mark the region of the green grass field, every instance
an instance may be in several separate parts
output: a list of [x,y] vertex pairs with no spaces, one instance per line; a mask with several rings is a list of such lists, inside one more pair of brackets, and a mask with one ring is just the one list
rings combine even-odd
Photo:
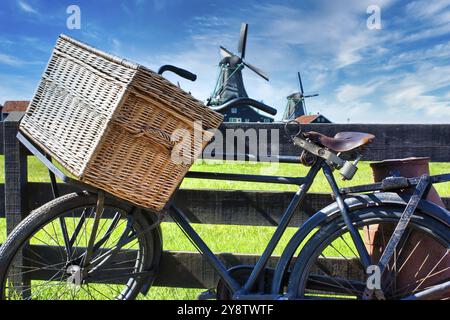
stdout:
[[[274,230],[272,227],[259,227],[211,225],[195,225],[196,229],[214,252],[261,253],[268,242]],[[264,164],[231,162],[225,164],[211,163],[207,164],[199,162],[193,166],[192,170],[201,171],[237,173],[294,176],[304,176],[309,168],[294,164]],[[235,182],[213,181],[187,179],[182,183],[182,188],[197,189],[230,189],[291,191],[297,190],[295,186]],[[175,250],[196,251],[191,244],[174,224],[163,223],[164,250]],[[148,298],[171,299],[194,299],[202,290],[175,288],[152,288]],[[28,180],[34,182],[49,182],[47,169],[33,157],[29,157],[29,175]],[[372,173],[368,163],[361,163],[356,177],[350,182],[340,183],[341,186],[357,185],[372,182]],[[323,176],[319,174],[310,192],[329,192],[330,190]],[[450,163],[431,163],[431,174],[450,172]],[[295,231],[295,228],[289,228],[277,249],[275,254],[280,254],[284,246]],[[450,184],[435,185],[441,196],[450,196]],[[5,238],[5,220],[0,218],[0,244]],[[4,183],[4,171],[3,168],[0,172],[0,182]],[[3,157],[0,157],[0,166],[4,165]]]

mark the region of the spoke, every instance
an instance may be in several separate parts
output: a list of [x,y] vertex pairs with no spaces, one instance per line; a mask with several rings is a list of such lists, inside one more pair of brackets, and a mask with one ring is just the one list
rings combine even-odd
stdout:
[[74,301],[75,299],[75,293],[76,287],[74,286],[70,287],[72,286],[69,286],[71,295],[71,300]]
[[[37,296],[34,294],[33,293],[32,288],[38,286],[36,287],[41,287],[45,285],[47,286],[45,287],[52,287],[63,284],[60,282],[52,284],[50,284],[58,275],[61,272],[59,271],[56,273],[48,280],[41,285],[37,285],[32,287],[30,286],[31,287],[23,292],[30,290],[31,295],[30,298],[30,300],[33,296]],[[45,289],[41,288],[40,289],[38,292],[38,294],[39,294]],[[60,277],[60,281],[64,275],[63,273],[62,276]]]
[[71,246],[73,246],[86,220],[86,208],[85,208],[82,213],[80,218],[75,228],[71,238],[70,241]]
[[[324,274],[326,275],[341,288],[352,293],[352,291],[357,291],[357,289],[352,285],[348,279],[342,279],[345,281],[349,284],[352,289],[350,289],[342,284],[334,277],[329,269],[319,261],[315,261],[317,262],[315,263]],[[322,256],[325,260],[326,258],[326,256],[322,253],[319,255]]]
[[95,265],[98,261],[104,259],[102,258],[107,258],[101,262],[97,265],[97,267],[105,263],[118,253],[117,252],[122,248],[122,247],[130,242],[135,239],[133,237],[129,237],[127,240],[126,238],[130,231],[130,230],[127,225],[120,238],[117,245],[113,248],[102,254],[96,258],[91,261],[91,265]]
[[[446,252],[441,258],[428,273],[423,279],[420,283],[416,288],[416,290],[420,288],[420,287],[425,281],[431,277],[430,275],[439,265],[448,254],[449,251],[447,250]],[[428,259],[428,256],[427,257]]]
[[[43,258],[43,257],[33,250],[27,250],[26,253],[28,253],[28,252],[32,253],[42,260],[44,262],[40,262],[31,258],[26,255],[23,255],[22,258],[27,260],[38,264],[44,266],[45,266],[50,263],[49,262]],[[62,262],[60,263],[66,263],[64,262],[66,261]]]
[[[442,273],[448,271],[446,270],[450,270],[450,266],[438,271],[433,273],[434,274],[429,274],[408,284],[397,290],[397,294],[392,297],[398,297],[404,294],[406,293],[404,291],[408,289],[408,288],[417,284],[418,283],[422,282],[427,279],[429,279]],[[424,290],[422,288],[418,289],[416,289],[420,287],[420,284],[412,293],[422,290]]]
[[[330,243],[330,246],[342,257],[347,261],[352,261],[353,263],[354,259],[350,260],[341,253],[340,251],[336,249],[332,243]],[[361,259],[357,259],[358,262],[363,269],[364,269],[364,268],[360,260]],[[352,288],[356,290],[347,279],[346,279],[348,283]]]
[[113,300],[112,299],[101,292],[92,286],[89,285],[91,284],[87,284],[87,286],[91,289],[92,289],[104,297],[109,300]]
[[[44,267],[45,268],[35,267],[25,266],[23,265],[19,266],[13,265],[14,268],[20,268],[25,269],[34,268],[31,270],[26,271],[19,273],[9,274],[7,275],[11,277],[13,276],[17,276],[29,273],[34,272],[38,270],[53,270],[50,268],[53,268],[59,265],[62,265],[66,263],[58,263],[53,265],[52,265]],[[63,270],[61,269],[56,269],[59,270]]]
[[[41,293],[47,288],[51,288],[55,289],[53,288],[59,287],[64,285],[64,283],[54,283],[52,284],[48,284],[44,287],[47,287],[45,288],[40,288],[38,293],[37,294],[33,294],[33,291],[31,291],[32,288],[29,289],[31,294],[31,296],[26,300],[31,300],[35,297],[39,297],[40,293]],[[46,300],[50,300],[48,297]],[[26,290],[23,292],[27,291],[29,290]],[[35,287],[34,285],[33,288]],[[54,291],[57,292],[59,291]]]
[[[122,236],[123,231],[120,235],[116,236],[113,238],[109,237],[109,238],[105,244],[104,246],[107,247],[107,244],[112,243],[116,243]],[[116,230],[120,230],[120,229],[125,223],[125,229],[129,228],[128,227],[128,220],[123,220],[117,225]],[[112,239],[114,240],[111,240]]]
[[411,258],[413,254],[419,246],[421,244],[422,240],[418,241],[417,243],[411,252],[407,257],[407,258],[404,262],[400,267],[398,272],[400,273],[403,269],[403,268],[410,259]]
[[98,230],[99,223],[104,211],[104,196],[103,191],[100,190],[98,193],[97,203],[95,211],[94,222],[94,223],[91,229],[91,232],[86,250],[86,253],[84,257],[82,265],[84,269],[88,264],[89,264],[92,257],[92,255],[94,251],[94,245]]
[[91,298],[93,299],[91,300],[96,300],[95,298],[90,291],[89,286],[87,285],[83,286],[81,286],[81,289],[87,293],[90,297]]
[[[406,289],[411,286],[418,282],[419,282],[424,278],[417,280],[400,289],[398,293],[395,295],[391,297],[395,298],[399,298],[406,294],[411,295],[428,289],[431,288],[437,284],[433,284],[423,288],[417,288],[411,291],[405,292],[405,288]],[[447,267],[447,268],[438,272],[434,274],[433,275],[433,276],[441,273],[445,271],[450,269],[450,267]],[[443,282],[450,281],[449,277],[448,279]]]
[[[310,281],[316,283],[322,284],[336,288],[342,289],[351,294],[354,294],[358,296],[361,296],[362,291],[357,289],[347,280],[349,279],[335,278],[331,278],[329,279],[336,283],[336,285],[329,282],[322,281],[318,278],[316,277],[313,279],[309,279],[308,282]],[[353,289],[348,288],[341,284],[338,280],[344,281],[350,284]],[[325,288],[323,289],[313,289],[311,290],[317,291],[321,291],[330,292]],[[337,292],[332,292],[333,295]]]
[[[17,285],[13,284],[15,285],[10,285],[6,286],[7,289],[14,288],[24,288],[26,287],[28,289],[21,291],[24,292],[30,290],[32,290],[31,289],[30,285],[26,284],[27,285]],[[55,276],[59,274],[59,272],[58,272],[54,274],[51,279],[53,279],[51,280],[47,280],[45,283],[33,285],[33,288],[44,286],[48,286],[50,281],[51,281],[55,278]]]
[[90,271],[89,273],[97,272],[98,270],[107,271],[125,270],[135,269],[134,265],[133,267],[122,267],[106,268],[100,268],[93,270],[95,271]]
[[66,251],[68,257],[71,257],[72,255],[72,246],[70,243],[69,234],[68,236],[67,226],[64,217],[60,217],[59,219],[60,223],[60,226],[62,233],[64,241],[64,243]]
[[[40,230],[43,230],[57,245],[58,251],[63,261],[67,261],[68,260],[64,259],[64,253],[61,249],[58,242],[54,240],[54,238],[45,230],[45,226]],[[36,239],[49,247],[55,247],[51,245],[39,238],[35,235],[34,238],[36,238]]]
[[[47,232],[46,232],[55,242],[58,248],[63,248],[61,247],[59,239],[58,234],[54,225],[54,221],[51,221],[50,224],[53,230],[55,238],[51,237],[49,233]],[[64,259],[64,252],[60,249],[61,254],[61,258]],[[69,256],[67,252],[66,251],[67,259]],[[43,229],[45,232],[45,227]],[[55,239],[56,237],[56,241]]]
[[108,264],[111,266],[120,265],[136,261],[137,260],[141,261],[139,260],[141,259],[131,259],[129,260],[121,261]]
[[[347,242],[343,236],[341,235],[340,237],[345,244],[350,250],[355,257],[359,257],[359,253],[358,255],[353,249]],[[362,267],[362,264],[361,265]]]
[[349,261],[349,259],[340,252],[342,251],[339,251],[331,242],[329,246],[335,250],[338,254],[339,255],[347,261]]
[[93,283],[98,284],[108,284],[108,282],[125,278],[131,278],[135,279],[148,276],[151,276],[155,274],[155,270],[149,270],[151,271],[137,272],[132,272],[115,276],[113,277],[105,278],[101,278],[92,282],[89,283],[91,284]]
[[98,250],[102,245],[106,243],[117,226],[117,224],[119,221],[121,216],[120,213],[116,213],[110,224],[110,225],[103,236],[94,246],[94,251]]
[[117,288],[117,285],[108,284],[104,284],[104,286],[105,286],[111,291],[109,292],[113,294],[114,295],[119,296],[121,295],[121,291]]
[[[397,261],[399,261],[401,256],[402,256],[404,249],[407,244],[412,232],[411,228],[410,228],[406,230],[406,234],[402,237],[400,245],[400,249],[398,252],[395,263],[395,274],[390,273],[390,280],[385,289],[386,292],[390,291],[392,293],[396,291],[397,283],[397,278],[400,273],[402,270],[404,263],[398,270],[397,265]],[[391,287],[393,287],[392,291]]]
[[[340,237],[343,241],[347,247],[348,247],[355,257],[359,258],[358,260],[357,258],[357,262],[364,270],[364,266],[361,260],[361,258],[358,252],[357,254],[353,249],[347,242],[342,235]],[[343,256],[342,253],[341,256]],[[335,247],[334,249],[336,250]]]
[[[85,246],[83,247],[86,247],[87,243],[87,221],[88,217],[90,219],[93,213],[94,209],[95,208],[91,207],[88,216],[86,216],[86,210],[87,209],[83,210],[83,222],[78,224],[77,223],[77,228],[79,224],[80,229],[77,233],[77,235],[75,239],[74,237],[75,242],[75,246],[74,255],[70,258],[73,260],[77,251],[78,248],[80,248],[80,244],[83,240],[84,239]],[[85,236],[83,237],[84,236],[79,237],[79,236],[80,231]],[[78,258],[81,258],[85,253],[84,251]]]
[[[52,296],[52,300],[60,300],[62,296],[63,297],[71,288],[67,285],[67,282],[64,288],[66,289],[59,291],[61,292],[56,291]],[[56,299],[53,298],[56,296]]]

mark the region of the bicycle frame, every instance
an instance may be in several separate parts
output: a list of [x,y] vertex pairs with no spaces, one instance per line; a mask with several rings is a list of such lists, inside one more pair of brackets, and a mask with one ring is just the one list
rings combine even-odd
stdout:
[[[167,209],[173,219],[197,248],[202,255],[219,275],[232,293],[234,299],[245,299],[262,300],[284,298],[278,294],[251,294],[251,289],[261,275],[293,216],[297,207],[301,205],[318,172],[322,170],[331,188],[342,216],[361,258],[363,266],[367,268],[370,264],[370,258],[361,236],[353,226],[347,207],[343,200],[344,195],[350,193],[383,190],[383,184],[375,184],[339,189],[333,175],[332,170],[325,160],[318,158],[305,177],[290,177],[200,172],[188,172],[185,178],[215,180],[238,181],[298,185],[299,188],[292,198],[288,206],[285,210],[275,231],[267,246],[253,268],[249,277],[242,287],[227,268],[212,251],[193,228],[183,211],[171,202],[167,204]],[[64,182],[75,186],[81,189],[97,193],[99,190],[67,176],[52,163],[50,158],[42,152],[29,140],[19,132],[17,136],[18,140],[49,169],[53,193],[56,197],[58,193],[55,175]],[[450,280],[419,293],[405,298],[410,299],[425,298],[450,287]],[[427,184],[422,187],[420,199],[426,197],[428,185],[450,181],[450,174],[437,176],[427,177]],[[298,157],[282,157],[279,161],[291,163],[296,162],[300,163]],[[393,190],[406,187],[404,177],[399,186],[389,185],[389,188]],[[417,185],[421,179],[417,178],[411,178],[406,181],[410,185]]]
[[243,287],[237,284],[221,261],[218,259],[198,235],[188,222],[182,211],[171,203],[170,208],[171,216],[180,226],[196,245],[205,258],[217,272],[221,278],[227,285],[233,294],[242,295],[246,295],[254,285],[263,270],[285,231],[297,207],[303,200],[313,181],[317,174],[324,164],[324,160],[318,160],[311,168],[309,172],[305,177],[294,180],[291,178],[282,177],[242,175],[237,174],[229,175],[231,174],[203,173],[200,174],[195,172],[189,173],[185,178],[217,179],[226,180],[249,181],[253,182],[270,183],[293,184],[294,182],[299,185],[299,189],[294,195],[289,205],[283,214],[276,230],[264,251],[254,267],[249,278]]
[[332,170],[324,160],[319,158],[313,165],[305,177],[293,178],[274,176],[244,175],[237,174],[194,172],[190,172],[185,176],[188,178],[252,182],[290,184],[294,184],[299,185],[299,188],[291,200],[288,206],[285,210],[275,231],[261,256],[256,263],[248,279],[244,285],[240,286],[227,270],[225,266],[209,248],[191,226],[183,212],[173,204],[170,204],[169,208],[172,218],[182,229],[197,247],[199,251],[219,275],[226,284],[236,299],[266,299],[270,297],[275,298],[280,297],[276,295],[248,295],[251,289],[263,271],[291,220],[297,207],[301,205],[307,193],[319,171],[322,170],[339,204],[343,216],[351,233],[357,249],[363,261],[364,266],[368,267],[370,263],[369,255],[361,237],[352,224],[338,187],[332,174]]

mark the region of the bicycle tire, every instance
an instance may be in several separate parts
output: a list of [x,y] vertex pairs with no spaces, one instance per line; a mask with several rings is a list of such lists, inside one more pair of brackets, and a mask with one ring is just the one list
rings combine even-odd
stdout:
[[[402,285],[407,281],[411,281],[411,286],[404,286],[397,292],[386,292],[386,299],[400,299],[409,295],[415,290],[422,290],[425,285],[429,285],[432,277],[437,281],[442,272],[448,273],[450,268],[448,252],[450,247],[450,230],[449,226],[420,212],[416,211],[412,217],[407,230],[411,230],[408,237],[403,237],[403,246],[396,251],[397,255],[395,263],[403,263],[402,267],[393,277],[392,273],[395,268],[392,261],[389,280],[382,279],[384,289],[394,290],[392,283],[393,279],[398,279],[402,281]],[[288,294],[291,299],[324,298],[362,299],[364,293],[362,289],[366,289],[366,282],[362,287],[354,272],[346,278],[339,274],[330,277],[334,271],[328,271],[328,276],[321,264],[326,260],[321,260],[327,251],[332,254],[338,244],[337,240],[342,241],[341,237],[347,233],[348,229],[341,216],[329,222],[314,233],[301,250],[293,267],[288,286]],[[405,279],[405,273],[409,275],[411,273],[405,265],[417,264],[425,268],[427,263],[413,259],[412,254],[419,254],[420,250],[409,251],[419,232],[421,237],[427,240],[427,236],[434,241],[436,246],[442,246],[443,257],[436,266],[443,272],[435,269],[426,283],[418,276],[428,272],[428,270],[418,270],[417,278]],[[386,237],[383,236],[383,241],[390,238],[389,234],[398,221],[403,211],[403,207],[386,206],[384,207],[374,207],[357,210],[351,213],[353,224],[359,228],[371,226],[382,226],[386,224]],[[371,255],[374,265],[378,262],[379,253]],[[359,270],[365,274],[367,270]],[[418,282],[423,287],[417,286]],[[409,255],[408,260],[405,255]],[[445,299],[450,293],[446,294]],[[401,257],[402,253],[405,257]]]
[[[157,270],[161,253],[161,242],[156,230],[149,232],[143,232],[149,225],[149,220],[140,212],[131,213],[133,208],[132,206],[116,199],[106,198],[104,215],[107,211],[113,214],[113,220],[104,219],[104,227],[109,223],[115,223],[115,227],[122,226],[119,231],[119,228],[110,230],[111,226],[102,229],[97,234],[102,239],[96,238],[97,244],[107,239],[97,250],[97,258],[111,250],[108,246],[116,232],[122,232],[121,236],[127,232],[132,235],[135,231],[136,243],[130,242],[129,248],[138,248],[128,251],[118,251],[111,261],[100,261],[98,266],[92,268],[83,284],[79,283],[79,295],[64,296],[63,299],[103,300],[107,298],[113,298],[103,292],[99,293],[94,292],[93,285],[101,286],[117,294],[114,299],[127,300],[135,299],[140,292],[147,291],[155,276],[150,274],[152,270]],[[68,253],[65,258],[69,260],[83,259],[83,251],[79,245],[82,241],[80,234],[83,230],[85,238],[89,236],[88,226],[90,219],[85,213],[88,209],[96,206],[97,196],[86,192],[79,192],[66,195],[53,200],[35,210],[20,223],[11,233],[0,249],[0,300],[7,299],[13,290],[8,285],[13,277],[17,278],[19,274],[9,273],[12,268],[21,268],[13,265],[15,260],[25,261],[25,255],[34,250],[32,259],[28,259],[22,266],[21,270],[29,269],[21,273],[22,277],[21,294],[14,294],[14,299],[29,298],[41,298],[41,296],[33,296],[33,285],[25,285],[25,278],[47,272],[52,269],[50,264],[39,269],[30,269],[32,264],[39,266],[44,265],[44,258],[39,258],[38,265],[36,261],[39,254],[36,248],[46,249],[50,252],[56,251],[55,246],[49,245],[59,239],[59,233],[55,231],[52,237],[47,237],[46,242],[49,246],[35,244],[37,238],[44,234],[45,228],[51,224],[55,230],[54,222],[62,217],[69,224],[68,212],[80,222],[73,221],[73,237],[83,218],[84,229],[76,234],[80,239],[75,238],[70,259]],[[101,281],[120,282],[124,282],[125,286],[121,291],[115,287],[111,289],[113,285]],[[136,256],[136,262],[125,261],[122,257],[117,257],[124,252],[132,258]],[[59,271],[57,279],[68,281],[70,274],[58,276],[65,271]],[[116,278],[101,277],[102,267],[104,275],[108,272],[116,276]],[[83,285],[90,290],[88,294],[80,289]],[[88,279],[96,279],[100,284],[90,283]],[[62,251],[58,250],[61,257],[59,265],[63,263]],[[75,264],[63,267],[75,269]],[[55,282],[51,277],[46,283]],[[54,286],[60,288],[63,284],[58,284]],[[48,285],[48,291],[53,288]],[[36,281],[27,279],[31,283]],[[42,297],[49,297],[43,293]],[[96,267],[99,271],[93,271]],[[41,286],[39,293],[43,290]],[[129,273],[125,274],[126,269]]]

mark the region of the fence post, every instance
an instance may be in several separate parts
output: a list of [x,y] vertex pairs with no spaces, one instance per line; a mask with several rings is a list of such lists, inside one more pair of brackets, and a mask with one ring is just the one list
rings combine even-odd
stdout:
[[[4,122],[4,137],[5,185],[5,213],[7,234],[10,234],[12,231],[28,213],[26,206],[26,197],[25,190],[27,182],[27,156],[25,148],[19,142],[16,137],[18,130],[20,120],[23,116],[23,112],[13,112],[8,115]],[[22,268],[18,266],[25,266],[26,262],[22,253],[18,253],[15,258],[14,264],[17,268],[13,266],[11,274],[17,275],[9,277],[10,288],[15,288],[15,293],[23,298],[27,298],[31,295],[30,288],[30,280],[21,275]]]
[[27,180],[27,157],[25,149],[16,138],[18,130],[19,122],[23,115],[23,112],[11,112],[4,121],[4,143],[5,179],[5,214],[8,235],[20,221],[26,216],[27,212],[25,195],[25,191]]

